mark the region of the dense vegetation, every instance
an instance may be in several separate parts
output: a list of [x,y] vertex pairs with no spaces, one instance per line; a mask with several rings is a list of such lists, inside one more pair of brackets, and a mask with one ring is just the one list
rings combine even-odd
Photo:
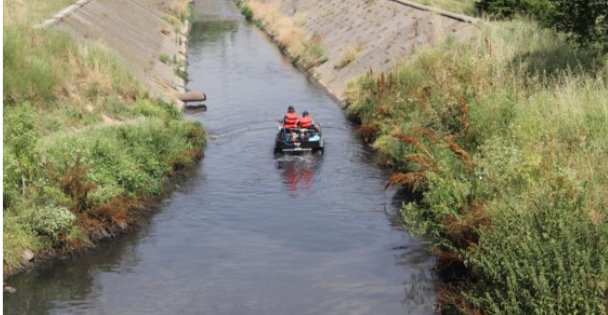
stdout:
[[183,120],[175,105],[149,97],[145,90],[124,70],[116,57],[99,44],[76,42],[66,33],[51,29],[34,29],[31,24],[39,22],[44,14],[33,14],[35,8],[48,7],[47,15],[65,5],[67,1],[49,1],[43,6],[37,2],[9,1],[6,6],[14,14],[5,15],[3,34],[4,69],[3,78],[4,97],[3,102],[3,163],[4,271],[9,273],[24,264],[21,255],[27,248],[40,255],[65,252],[91,245],[92,240],[113,234],[136,223],[137,215],[150,205],[150,201],[164,190],[165,182],[179,170],[196,162],[202,155],[205,134],[200,124]]
[[599,45],[608,51],[608,1],[604,0],[492,0],[478,0],[475,5],[479,13],[497,17],[508,18],[518,15],[528,16],[534,19],[544,26],[568,33],[570,35],[580,43],[584,45]]
[[417,2],[421,4],[449,11],[460,14],[471,15],[475,15],[475,0],[412,0],[413,2]]
[[445,310],[476,314],[606,314],[608,309],[608,228],[608,136],[608,68],[605,55],[594,49],[580,49],[570,43],[565,35],[541,28],[527,22],[513,21],[497,23],[482,23],[480,36],[465,42],[448,41],[424,51],[387,74],[370,74],[350,83],[348,113],[361,123],[360,132],[396,171],[389,183],[405,186],[413,192],[412,201],[403,205],[402,214],[413,231],[430,236],[438,256],[438,274],[449,282],[439,295]]
[[[601,41],[558,26],[515,19],[508,22],[480,22],[480,35],[461,43],[449,38],[445,43],[420,51],[413,57],[388,73],[371,73],[350,82],[347,97],[347,114],[360,123],[359,132],[372,145],[385,162],[395,170],[388,183],[410,190],[412,199],[402,207],[403,218],[413,232],[429,236],[437,256],[438,275],[445,281],[439,295],[442,311],[448,313],[487,314],[607,314],[608,309],[608,197],[604,192],[608,186],[608,67]],[[260,11],[266,14],[257,21],[265,28],[295,24],[271,13],[276,10],[252,7],[256,0],[240,1],[245,16],[255,21]],[[474,11],[474,1],[446,0],[420,2],[468,14]],[[296,37],[289,27],[271,31],[282,45]],[[605,22],[604,17],[596,17],[594,26]],[[535,1],[512,1],[519,4]]]
[[530,18],[536,21],[542,26],[566,33],[580,44],[587,46],[600,46],[606,51],[608,47],[608,1],[604,0],[413,0],[419,3],[462,14],[482,16],[500,19],[510,19],[516,17],[523,17]]

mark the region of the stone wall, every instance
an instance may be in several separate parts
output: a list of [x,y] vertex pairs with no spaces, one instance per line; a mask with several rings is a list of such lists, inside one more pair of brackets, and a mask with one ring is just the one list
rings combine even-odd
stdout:
[[[415,50],[428,44],[451,36],[459,38],[470,36],[476,32],[476,19],[458,15],[401,0],[263,0],[263,2],[278,2],[280,11],[285,15],[292,17],[308,34],[317,34],[328,51],[328,61],[313,69],[314,76],[327,90],[339,100],[343,100],[347,81],[370,70],[377,72],[387,71],[405,58],[410,57]],[[344,67],[338,67],[348,50],[352,50],[354,46],[358,51],[355,59]]]

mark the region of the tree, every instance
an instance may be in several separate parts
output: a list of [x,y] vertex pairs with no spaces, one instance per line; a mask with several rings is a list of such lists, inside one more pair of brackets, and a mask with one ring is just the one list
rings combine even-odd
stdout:
[[532,17],[545,27],[549,27],[569,34],[579,43],[585,46],[588,45],[598,44],[608,51],[608,0],[478,0],[475,4],[479,14],[486,14],[500,18],[510,18],[516,15],[523,15]]
[[547,26],[572,34],[579,43],[586,44],[598,43],[608,50],[608,0],[552,0],[555,7],[552,17]]

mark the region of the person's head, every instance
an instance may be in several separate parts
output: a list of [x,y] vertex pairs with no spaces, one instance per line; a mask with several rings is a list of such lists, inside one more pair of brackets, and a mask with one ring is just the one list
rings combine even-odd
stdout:
[[291,113],[294,112],[295,112],[295,111],[294,107],[290,105],[290,107],[289,105],[287,111]]
[[306,111],[305,110],[302,114],[303,117],[305,117],[309,115],[310,114]]

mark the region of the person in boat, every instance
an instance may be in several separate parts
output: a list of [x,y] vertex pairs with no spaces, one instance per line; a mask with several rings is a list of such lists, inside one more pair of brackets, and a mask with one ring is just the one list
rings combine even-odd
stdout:
[[300,128],[311,129],[315,129],[313,130],[318,131],[317,123],[314,120],[309,114],[307,110],[302,113],[302,116],[298,118],[298,124]]
[[296,112],[294,107],[290,105],[287,110],[286,114],[284,116],[283,121],[279,120],[279,122],[283,124],[283,128],[288,129],[297,128],[298,124],[298,116]]

